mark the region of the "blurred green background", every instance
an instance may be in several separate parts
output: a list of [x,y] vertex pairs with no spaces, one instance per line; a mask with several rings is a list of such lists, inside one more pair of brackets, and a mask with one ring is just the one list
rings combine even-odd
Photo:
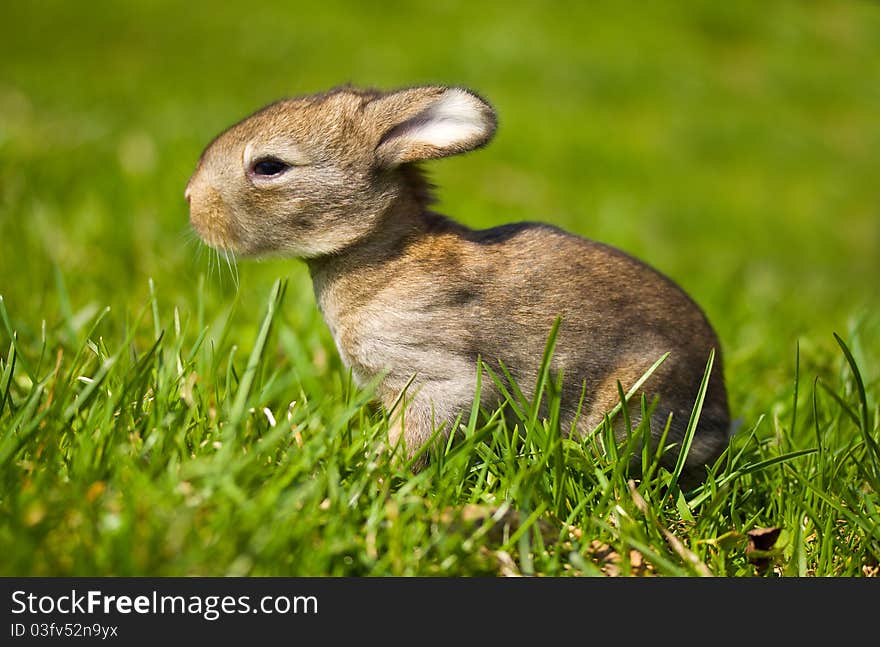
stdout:
[[[202,149],[219,131],[274,99],[349,83],[389,88],[424,83],[468,85],[495,103],[501,124],[492,146],[468,156],[431,163],[430,172],[440,186],[438,210],[477,228],[525,219],[549,221],[632,252],[677,280],[704,307],[722,339],[733,407],[738,415],[755,416],[775,393],[790,388],[797,339],[808,363],[812,349],[833,348],[832,330],[845,334],[862,318],[876,318],[880,269],[880,6],[870,2],[397,2],[367,3],[325,1],[315,3],[43,2],[4,3],[0,25],[0,291],[19,334],[39,338],[41,325],[56,326],[65,310],[84,315],[110,305],[106,335],[146,304],[151,277],[162,305],[192,312],[200,276],[205,276],[206,308],[217,310],[238,299],[237,335],[251,336],[270,285],[276,276],[290,276],[287,318],[316,347],[333,348],[315,310],[305,266],[295,260],[241,261],[239,294],[225,269],[214,266],[189,229],[183,188]],[[876,337],[862,339],[876,363]],[[58,291],[59,276],[69,291],[69,305]]]

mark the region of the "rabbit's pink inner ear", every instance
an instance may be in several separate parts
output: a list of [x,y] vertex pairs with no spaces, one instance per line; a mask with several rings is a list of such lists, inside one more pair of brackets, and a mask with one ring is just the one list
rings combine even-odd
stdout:
[[383,135],[376,149],[377,159],[382,166],[391,167],[410,162],[437,158],[465,152],[486,144],[492,136],[496,127],[495,113],[489,104],[470,92],[459,88],[452,88],[446,90],[423,110],[414,116],[394,126]]

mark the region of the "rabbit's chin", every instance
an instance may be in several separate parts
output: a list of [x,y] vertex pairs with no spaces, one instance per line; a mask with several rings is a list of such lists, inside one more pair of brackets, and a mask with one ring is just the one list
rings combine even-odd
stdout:
[[207,223],[203,220],[199,220],[191,218],[191,225],[203,242],[210,247],[222,251],[231,251],[237,254],[242,254],[224,227],[213,226],[212,223]]

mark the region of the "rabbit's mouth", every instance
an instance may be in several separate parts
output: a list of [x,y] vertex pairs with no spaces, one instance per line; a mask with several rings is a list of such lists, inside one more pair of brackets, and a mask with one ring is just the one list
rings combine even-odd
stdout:
[[237,246],[233,223],[219,194],[211,187],[198,187],[188,186],[186,191],[185,196],[190,205],[190,222],[192,226],[206,244],[215,248],[235,251]]

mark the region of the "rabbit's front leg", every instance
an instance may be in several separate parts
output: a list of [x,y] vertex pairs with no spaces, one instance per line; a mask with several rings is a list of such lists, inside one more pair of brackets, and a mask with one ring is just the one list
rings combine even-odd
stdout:
[[[389,448],[409,460],[419,454],[412,467],[415,471],[423,468],[430,457],[430,448],[422,451],[426,444],[433,442],[437,444],[444,443],[454,431],[453,427],[459,414],[470,409],[475,387],[466,380],[454,384],[446,380],[433,382],[421,383],[414,389],[412,385],[407,393],[397,395],[384,403],[391,416],[389,428]],[[415,395],[407,395],[411,391],[415,391]]]

